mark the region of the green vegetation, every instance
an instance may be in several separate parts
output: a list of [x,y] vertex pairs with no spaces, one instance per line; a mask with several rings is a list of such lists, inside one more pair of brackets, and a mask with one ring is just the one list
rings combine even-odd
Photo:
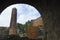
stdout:
[[33,22],[29,21],[24,24],[17,23],[17,33],[27,33],[28,31],[28,27],[31,27],[32,23]]

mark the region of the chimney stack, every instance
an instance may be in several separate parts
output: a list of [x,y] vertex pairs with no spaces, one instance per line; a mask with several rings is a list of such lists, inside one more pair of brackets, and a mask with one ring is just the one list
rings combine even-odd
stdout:
[[11,20],[10,23],[9,34],[10,35],[16,35],[16,29],[17,17],[17,10],[18,9],[14,8],[12,10]]

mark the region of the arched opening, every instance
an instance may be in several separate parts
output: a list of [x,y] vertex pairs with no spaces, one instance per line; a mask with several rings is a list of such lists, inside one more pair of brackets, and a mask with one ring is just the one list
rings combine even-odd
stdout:
[[[30,5],[27,4],[14,4],[7,7],[6,9],[5,9],[1,12],[0,18],[1,19],[0,22],[1,23],[0,26],[6,26],[6,27],[8,26],[9,27],[9,24],[11,19],[12,8],[17,8],[17,12],[18,14],[17,14],[17,19],[20,14],[23,14],[24,11],[25,11],[25,13],[29,14],[29,13],[26,13],[31,11],[31,12],[34,12],[35,14],[32,14],[33,17],[35,17],[35,18],[32,18],[32,17],[30,18],[29,20],[31,20],[31,18],[33,19],[35,19],[41,16],[41,14],[37,11],[37,9]],[[3,21],[5,17],[6,18],[5,21]],[[25,23],[19,22],[20,23],[24,24]],[[9,22],[7,22],[9,20]],[[5,23],[7,23],[6,25]],[[25,7],[27,7],[25,8]],[[26,9],[28,9],[26,10]],[[6,11],[8,11],[6,12]],[[36,13],[38,13],[36,14]],[[30,16],[31,14],[29,16]],[[18,20],[17,21],[18,22]],[[28,8],[27,8],[28,7]],[[30,9],[31,8],[31,9]],[[36,13],[35,12],[36,12]],[[34,16],[35,15],[35,16]],[[36,16],[36,17],[35,17]],[[2,21],[3,21],[3,22]],[[3,23],[4,22],[4,23]]]
[[[36,0],[38,1],[34,0],[17,0],[19,1],[15,0],[5,0],[7,1],[1,0],[0,3],[1,7],[0,5],[0,13],[1,13],[3,9],[4,9],[8,6],[12,4],[19,3],[25,3],[30,4],[37,8],[38,10],[42,12],[43,22],[44,20],[44,25],[46,29],[44,29],[48,32],[46,38],[47,36],[46,40],[60,40],[60,28],[59,30],[60,26],[60,20],[59,22],[60,18],[60,14],[59,16],[60,10],[59,12],[60,5],[59,7],[60,3],[58,0]],[[1,6],[1,4],[2,4],[2,5]],[[57,4],[58,4],[58,5],[57,6]]]
[[[1,21],[2,23],[5,23],[5,24],[0,24],[4,26],[10,27],[10,22],[11,22],[11,13],[12,13],[12,8],[16,8],[17,9],[17,16],[16,17],[17,17],[17,26],[15,30],[17,30],[17,33],[18,35],[20,34],[20,35],[25,35],[26,36],[26,33],[28,34],[27,36],[32,37],[34,39],[34,37],[38,38],[38,36],[43,34],[40,34],[41,33],[41,30],[43,31],[43,21],[42,20],[41,14],[37,11],[37,9],[30,5],[27,4],[15,4],[8,7],[1,14],[2,17],[3,17]],[[37,29],[35,30],[34,35],[30,36],[31,32],[31,30],[34,31],[35,28]],[[3,20],[3,18],[6,18],[6,20]],[[36,34],[36,36],[35,35]],[[3,15],[3,16],[2,15]],[[32,33],[33,34],[33,33]],[[33,37],[32,37],[33,36]],[[40,38],[40,37],[39,38]]]

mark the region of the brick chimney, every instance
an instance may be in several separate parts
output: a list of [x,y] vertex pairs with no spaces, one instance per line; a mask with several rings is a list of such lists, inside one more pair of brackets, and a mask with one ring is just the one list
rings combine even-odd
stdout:
[[16,28],[17,16],[17,9],[15,8],[13,8],[12,11],[11,19],[9,31],[9,35],[16,35]]

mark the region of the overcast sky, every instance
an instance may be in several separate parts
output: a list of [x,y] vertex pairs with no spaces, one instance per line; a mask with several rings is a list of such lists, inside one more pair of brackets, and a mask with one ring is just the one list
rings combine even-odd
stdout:
[[16,4],[12,5],[8,7],[4,10],[3,10],[1,15],[0,16],[0,26],[6,26],[6,27],[10,26],[10,22],[11,16],[12,8],[15,8],[13,7],[17,8],[17,22],[23,24],[24,24],[29,20],[35,19],[41,16],[37,10],[38,9],[36,9],[32,6],[25,4]]

